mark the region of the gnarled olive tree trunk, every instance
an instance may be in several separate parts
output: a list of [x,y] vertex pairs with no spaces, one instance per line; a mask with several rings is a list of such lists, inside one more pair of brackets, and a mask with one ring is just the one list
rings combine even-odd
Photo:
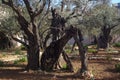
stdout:
[[[22,3],[24,3],[24,7],[20,6],[22,7],[20,8],[13,3],[15,3],[14,0],[2,0],[2,3],[10,7],[13,11],[14,12],[19,25],[20,25],[20,29],[26,36],[26,41],[28,42],[25,42],[19,39],[14,37],[11,32],[11,37],[15,40],[21,43],[25,46],[27,47],[27,52],[28,62],[27,69],[37,70],[39,67],[39,57],[40,45],[39,24],[41,24],[45,17],[48,13],[51,1],[49,0],[45,1],[47,0],[43,0],[38,3],[39,6],[36,6],[38,7],[40,8],[36,8],[37,7],[35,6],[31,5],[34,4],[29,1],[31,0],[22,0]],[[46,6],[48,7],[45,13],[46,14],[42,14],[43,10],[44,12],[44,7]],[[29,18],[24,15],[25,14],[23,9],[25,9],[27,11],[26,14],[27,16],[28,14]],[[37,16],[42,16],[41,19]]]
[[112,40],[112,37],[110,35],[112,29],[119,25],[119,23],[115,24],[112,24],[108,23],[110,24],[106,23],[106,20],[107,16],[104,16],[103,19],[104,24],[102,28],[101,29],[101,33],[99,37],[98,38],[98,48],[104,48],[104,49],[108,47],[108,43]]
[[29,38],[29,46],[27,48],[27,52],[28,62],[27,69],[29,70],[30,69],[35,70],[39,69],[39,51],[40,53],[39,42],[38,44],[39,41],[37,40],[40,40],[35,38],[37,37],[32,37],[34,38]]
[[[70,40],[73,36],[79,48],[79,51],[81,59],[81,72],[83,72],[87,70],[87,56],[85,48],[83,47],[82,40],[83,40],[82,35],[80,30],[76,28],[74,28],[71,26],[67,31],[63,37],[62,38],[51,43],[50,46],[47,47],[42,56],[41,61],[41,69],[44,70],[48,71],[53,69],[54,66],[56,62],[57,62],[60,55],[63,50],[63,48],[68,41],[69,40]],[[70,65],[72,64],[67,64]]]
[[101,30],[102,32],[98,38],[98,48],[104,48],[104,49],[108,47],[108,43],[111,41],[112,37],[110,36],[111,28],[107,26],[104,26]]
[[66,32],[64,36],[60,39],[53,42],[47,47],[43,54],[41,58],[41,69],[44,70],[48,71],[53,69],[54,66],[58,60],[59,57],[63,50],[63,48],[66,44],[68,41],[69,40],[73,37],[72,36],[76,34],[76,28],[71,27],[67,30],[66,31]]

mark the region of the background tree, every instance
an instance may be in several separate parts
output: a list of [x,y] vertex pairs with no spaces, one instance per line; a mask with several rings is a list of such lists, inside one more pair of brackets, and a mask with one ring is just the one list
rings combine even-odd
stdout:
[[[0,10],[0,35],[1,33],[0,38],[0,45],[1,43],[0,49],[8,49],[13,47],[13,43],[12,39],[8,36],[7,32],[8,28],[8,26],[12,24],[13,23],[4,23],[7,21],[11,18],[10,12],[9,14],[10,9],[9,9],[5,6],[1,5],[0,8],[1,12]],[[7,27],[2,27],[5,26]],[[0,4],[1,4],[1,3],[0,2]]]
[[100,31],[98,39],[98,48],[107,48],[107,45],[111,38],[110,33],[111,35],[112,30],[116,27],[118,27],[119,23],[118,18],[119,18],[119,14],[117,13],[117,9],[114,7],[110,5],[112,4],[108,3],[109,1],[104,2],[103,0],[101,3],[97,3],[90,11],[89,15],[88,15],[84,17],[85,23],[83,24],[89,28],[87,29],[90,29],[94,27],[95,28],[100,30],[99,33]]

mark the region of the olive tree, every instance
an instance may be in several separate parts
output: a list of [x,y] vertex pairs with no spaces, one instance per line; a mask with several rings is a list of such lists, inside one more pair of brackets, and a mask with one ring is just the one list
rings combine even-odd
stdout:
[[97,4],[89,11],[89,15],[84,17],[84,21],[85,20],[83,24],[89,28],[92,29],[94,28],[99,29],[98,42],[97,40],[98,44],[98,48],[107,48],[107,46],[111,39],[111,35],[110,37],[112,30],[114,30],[114,28],[118,27],[119,23],[120,25],[119,21],[119,17],[120,17],[117,11],[117,9],[109,4],[105,3],[99,3],[101,4]]
[[50,5],[50,0],[39,0],[41,1],[37,0],[33,1],[27,0],[17,0],[18,5],[16,4],[16,0],[2,0],[2,3],[6,5],[12,9],[15,14],[15,18],[17,19],[19,26],[18,26],[23,33],[24,33],[25,37],[25,38],[27,42],[25,42],[16,38],[13,36],[12,36],[15,40],[20,42],[21,43],[26,47],[27,47],[27,52],[28,62],[27,69],[30,69],[35,70],[39,68],[39,60],[40,44],[40,38],[39,31],[40,25],[38,24],[41,24],[44,18],[48,12]]

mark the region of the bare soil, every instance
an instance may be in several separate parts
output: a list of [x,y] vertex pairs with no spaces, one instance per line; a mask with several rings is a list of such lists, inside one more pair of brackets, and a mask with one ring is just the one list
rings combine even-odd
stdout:
[[[26,63],[18,64],[17,65],[13,64],[13,62],[12,61],[8,62],[7,61],[4,65],[0,67],[0,80],[84,80],[83,78],[78,75],[79,76],[75,76],[75,74],[78,70],[80,67],[80,63],[79,58],[73,58],[75,59],[71,59],[72,63],[74,67],[74,72],[67,72],[59,70],[58,70],[51,72],[34,71],[30,71],[28,72],[24,71],[24,66],[25,68]],[[89,60],[89,62],[87,63],[89,63],[88,67],[90,71],[92,71],[95,80],[120,80],[120,73],[116,72],[115,68],[115,64],[116,64],[120,61],[115,61],[111,60],[111,61],[100,59],[97,60],[97,59],[93,60]],[[120,55],[118,55],[119,56],[120,58]]]

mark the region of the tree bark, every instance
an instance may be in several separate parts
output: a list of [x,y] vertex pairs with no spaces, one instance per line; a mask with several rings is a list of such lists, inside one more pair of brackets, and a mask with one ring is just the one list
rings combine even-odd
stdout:
[[56,40],[56,41],[51,43],[50,46],[47,47],[42,56],[41,61],[41,69],[44,70],[48,71],[53,69],[53,67],[58,60],[59,57],[63,49],[63,48],[67,42],[71,37],[64,36],[64,37],[58,40]]
[[40,52],[39,48],[36,48],[36,49],[32,47],[30,47],[29,49],[28,47],[27,54],[28,62],[27,66],[27,70],[31,69],[32,70],[38,70],[39,68],[39,50]]
[[78,37],[76,36],[74,36],[75,41],[77,44],[79,49],[79,53],[81,62],[81,66],[80,73],[84,73],[83,72],[88,70],[88,60],[86,50],[84,47],[82,42],[83,38],[80,30],[78,28],[78,35],[79,33]]
[[68,41],[69,40],[71,39],[74,34],[75,36],[76,31],[77,30],[72,27],[69,28],[71,29],[66,30],[66,32],[64,36],[60,39],[53,42],[47,47],[43,54],[41,58],[41,69],[44,70],[48,71],[53,70],[54,65],[55,65],[58,60],[59,57],[63,50],[63,48]]
[[[24,4],[24,9],[25,7],[27,11],[29,16],[30,20],[25,18],[25,15],[22,14],[22,10],[19,9],[23,9],[18,7],[14,4],[14,0],[2,0],[2,3],[10,7],[16,14],[16,16],[18,23],[20,26],[21,31],[23,31],[26,36],[27,43],[26,43],[21,40],[21,41],[18,39],[14,38],[15,40],[20,42],[21,43],[25,46],[27,47],[28,62],[27,69],[30,69],[35,70],[39,68],[39,54],[40,48],[39,50],[40,45],[40,41],[39,28],[35,23],[37,23],[36,20],[37,16],[40,16],[38,15],[42,16],[41,12],[42,13],[44,9],[44,7],[45,7],[47,3],[46,0],[44,0],[41,2],[39,3],[42,4],[38,7],[40,7],[39,9],[32,6],[31,7],[32,3],[28,0],[23,0]],[[42,18],[43,19],[47,14],[49,10],[50,4],[50,2],[52,1],[48,0],[48,8],[46,12]],[[43,21],[40,19],[42,21],[38,21],[39,23],[38,25]]]
[[98,38],[98,49],[101,48],[106,49],[108,47],[108,43],[111,41],[112,37],[110,36],[111,28],[109,26],[107,29],[107,26],[105,26],[101,29],[102,33],[102,35],[101,33],[99,37]]

